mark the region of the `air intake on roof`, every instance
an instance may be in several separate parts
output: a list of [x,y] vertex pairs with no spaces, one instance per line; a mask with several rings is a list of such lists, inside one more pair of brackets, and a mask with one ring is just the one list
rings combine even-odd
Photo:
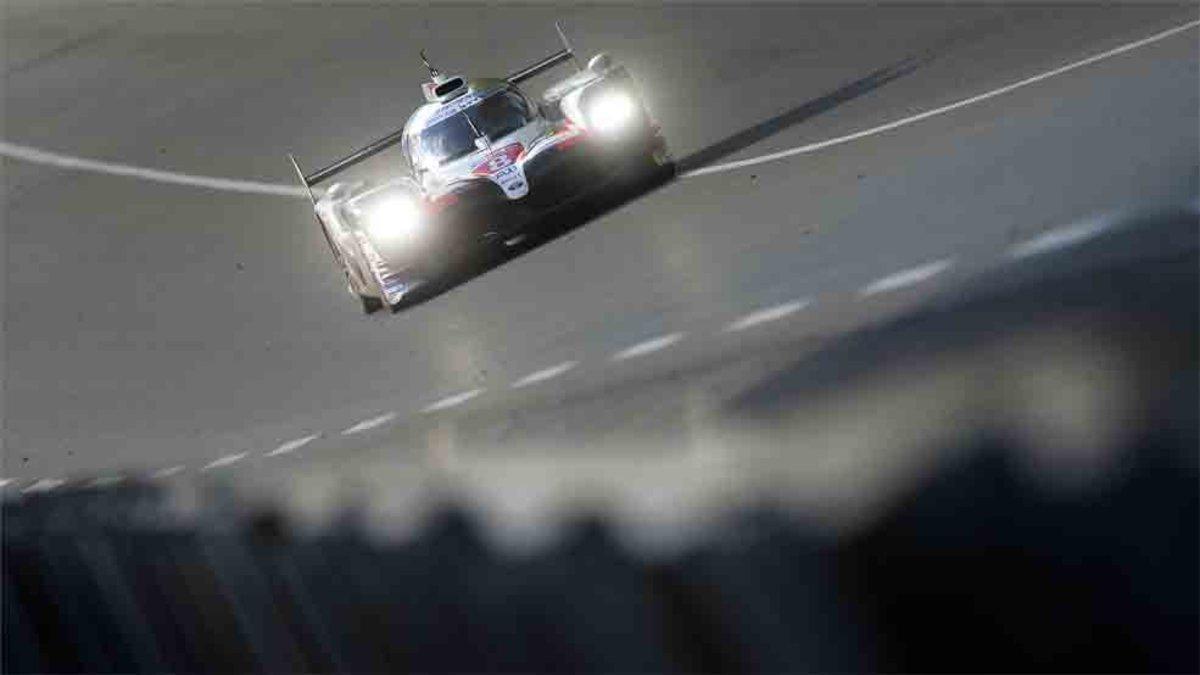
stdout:
[[455,77],[437,85],[434,89],[435,96],[441,98],[464,86],[464,80],[460,77]]

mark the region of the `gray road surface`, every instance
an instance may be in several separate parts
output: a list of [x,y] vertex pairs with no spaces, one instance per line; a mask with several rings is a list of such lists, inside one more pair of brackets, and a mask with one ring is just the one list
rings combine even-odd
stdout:
[[[1124,209],[1190,202],[1197,197],[1198,50],[1195,30],[990,101],[829,150],[752,168],[679,181],[412,311],[366,318],[348,295],[302,199],[222,192],[4,161],[4,477],[22,479],[182,466],[187,473],[232,454],[227,471],[304,459],[344,465],[366,447],[406,451],[389,440],[448,419],[479,422],[498,440],[521,409],[537,410],[524,428],[561,429],[557,401],[590,401],[588,420],[576,419],[575,439],[653,432],[655,387],[716,371],[726,373],[712,397],[730,395],[825,340],[911,304],[942,284],[1002,263],[1006,247],[1038,233]],[[581,51],[609,50],[636,72],[677,156],[724,162],[864,129],[991,89],[1193,19],[1195,5],[1079,7],[726,6],[425,9],[399,6],[213,7],[12,3],[4,11],[4,140],[73,155],[190,173],[288,183],[287,151],[314,167],[398,126],[420,98],[420,46],[448,70],[505,72],[556,48],[552,19],[564,19]],[[282,443],[314,434],[325,436],[280,458],[262,456]],[[890,81],[850,83],[903,62],[913,67]],[[444,398],[479,391],[472,399],[433,414],[420,411]],[[513,382],[557,366],[553,378],[514,390]],[[364,421],[387,419],[358,435],[340,432]],[[614,361],[614,355],[639,344],[644,355]],[[739,332],[725,329],[740,318],[757,324]],[[915,267],[913,275],[870,284]]]

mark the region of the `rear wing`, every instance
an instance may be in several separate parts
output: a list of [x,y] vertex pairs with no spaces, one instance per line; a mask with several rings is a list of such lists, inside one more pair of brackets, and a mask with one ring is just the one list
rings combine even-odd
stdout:
[[555,21],[555,28],[564,47],[554,54],[524,68],[519,70],[504,79],[511,84],[518,84],[540,74],[569,60],[573,60],[578,70],[583,70],[568,39],[560,24]]
[[307,175],[296,166],[300,178],[305,188],[309,189],[343,171],[399,143],[403,138],[403,128],[374,141],[349,155]]
[[[309,174],[304,173],[293,158],[292,163],[304,187],[311,192],[311,188],[341,172],[403,141],[404,130],[400,129],[374,141],[353,153]],[[574,60],[577,69],[582,69],[567,38],[560,25],[556,22],[555,26],[564,47],[559,51],[543,59],[517,71],[505,78],[507,82],[514,85],[532,78],[569,60]]]

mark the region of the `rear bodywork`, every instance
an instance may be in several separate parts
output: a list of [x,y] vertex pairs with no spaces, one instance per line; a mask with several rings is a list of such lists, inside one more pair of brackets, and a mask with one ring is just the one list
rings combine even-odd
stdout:
[[[561,51],[506,78],[445,77],[431,67],[431,82],[424,84],[425,101],[400,130],[323,169],[307,174],[291,161],[313,200],[314,212],[336,259],[345,272],[351,293],[359,297],[368,312],[385,307],[397,308],[416,288],[444,276],[450,268],[480,252],[514,245],[540,229],[565,207],[611,188],[616,183],[630,183],[673,169],[660,129],[645,109],[635,82],[626,69],[600,54],[585,67],[549,87],[538,100],[521,90],[518,83],[575,57],[567,44]],[[330,183],[318,198],[312,188],[370,156],[399,143],[405,159],[395,178],[381,183]]]

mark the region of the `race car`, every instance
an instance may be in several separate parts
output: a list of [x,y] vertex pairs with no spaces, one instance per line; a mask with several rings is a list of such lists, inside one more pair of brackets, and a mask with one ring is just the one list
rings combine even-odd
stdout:
[[[441,73],[420,53],[431,77],[422,87],[425,101],[400,129],[319,170],[306,174],[292,155],[288,156],[311,201],[317,219],[337,263],[344,271],[351,294],[358,297],[366,314],[387,308],[397,311],[410,303],[414,292],[481,250],[512,247],[549,226],[569,206],[614,186],[671,173],[674,165],[658,125],[648,114],[632,76],[605,53],[597,54],[583,68],[560,27],[561,51],[503,78],[469,78]],[[389,181],[333,183],[318,198],[313,187],[398,143],[406,164]],[[575,62],[576,72],[549,87],[536,100],[520,89],[519,84],[564,63]]]

